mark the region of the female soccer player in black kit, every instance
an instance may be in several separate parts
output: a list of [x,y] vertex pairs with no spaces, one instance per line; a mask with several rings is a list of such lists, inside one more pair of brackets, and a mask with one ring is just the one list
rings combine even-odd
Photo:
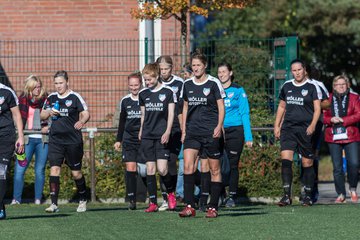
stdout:
[[176,206],[176,198],[174,193],[175,189],[174,180],[168,170],[168,162],[170,155],[168,144],[174,119],[176,96],[171,88],[165,86],[159,79],[159,67],[157,63],[145,65],[142,74],[147,87],[139,92],[139,102],[141,110],[141,127],[139,133],[139,139],[141,139],[140,150],[141,158],[146,159],[147,177],[147,184],[150,202],[148,207],[144,212],[154,212],[158,211],[157,198],[157,189],[155,173],[157,168],[160,176],[167,190],[168,195],[169,209],[174,210]]
[[[0,220],[6,219],[6,215],[5,206],[3,201],[5,196],[7,184],[7,174],[15,148],[17,148],[18,153],[24,153],[24,144],[23,125],[19,107],[18,108],[19,103],[18,99],[9,82],[3,82],[7,85],[0,83]],[[14,122],[18,131],[18,137],[16,141],[16,134]]]
[[280,138],[282,166],[281,171],[284,191],[284,195],[277,205],[282,206],[291,205],[292,201],[291,197],[292,171],[292,164],[294,152],[297,151],[302,155],[303,179],[305,192],[305,196],[301,205],[308,206],[312,205],[311,195],[314,182],[314,171],[313,166],[314,152],[312,146],[312,137],[321,111],[319,98],[317,93],[320,91],[317,86],[312,83],[306,76],[305,64],[300,60],[296,59],[291,62],[291,69],[294,79],[285,82],[281,89],[279,96],[280,100],[276,116],[274,127],[274,133],[276,138]]
[[119,151],[122,144],[122,158],[126,166],[126,185],[127,195],[129,199],[129,210],[136,210],[136,197],[137,175],[137,171],[138,151],[140,144],[138,137],[141,121],[141,111],[139,103],[138,95],[141,88],[142,80],[140,73],[133,73],[128,76],[128,85],[130,94],[127,95],[121,99],[119,109],[120,107],[120,115],[118,131],[116,142],[114,145],[115,150]]
[[[160,72],[160,77],[162,84],[171,88],[176,95],[178,101],[175,107],[175,115],[168,146],[170,151],[170,158],[168,164],[168,170],[170,174],[173,179],[174,188],[176,188],[177,178],[177,164],[178,156],[180,152],[182,143],[181,142],[181,132],[180,125],[178,116],[183,112],[180,112],[181,106],[179,106],[180,102],[180,94],[183,84],[183,79],[173,74],[172,75],[173,67],[173,62],[170,56],[165,55],[160,57],[155,61],[159,64]],[[161,180],[161,185],[162,194],[164,199],[163,204],[159,207],[159,211],[164,211],[168,209],[168,205],[166,189],[164,185]]]
[[[199,154],[201,160],[202,172],[207,166],[210,171],[211,177],[209,173],[211,194],[210,202],[206,217],[210,218],[214,218],[218,215],[217,210],[218,202],[222,187],[220,165],[220,160],[222,149],[221,144],[222,128],[225,114],[224,103],[225,94],[222,86],[219,80],[205,73],[207,63],[206,56],[197,51],[191,56],[191,64],[194,75],[194,77],[185,81],[182,92],[183,104],[183,117],[182,138],[184,146],[184,199],[186,206],[179,214],[180,217],[191,217],[196,215],[194,208],[194,186],[195,180],[194,173],[196,168],[195,162]],[[202,183],[202,194],[204,194],[204,188]]]
[[[58,197],[60,186],[60,177],[61,165],[65,162],[70,168],[77,187],[80,198],[79,205],[76,212],[86,212],[86,188],[85,179],[81,171],[83,154],[83,142],[81,129],[90,118],[87,105],[81,96],[76,92],[69,89],[68,76],[67,71],[58,71],[54,76],[54,83],[56,92],[50,94],[44,104],[43,110],[41,113],[41,119],[45,120],[51,117],[52,121],[49,134],[49,146],[48,157],[50,165],[50,187],[51,205],[44,210],[49,213],[54,213],[59,211],[58,204]],[[58,103],[59,109],[54,108]]]

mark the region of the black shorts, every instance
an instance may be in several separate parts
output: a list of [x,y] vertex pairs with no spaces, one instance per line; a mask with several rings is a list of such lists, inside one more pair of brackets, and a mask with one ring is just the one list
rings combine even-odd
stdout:
[[290,129],[281,129],[280,142],[281,147],[281,151],[287,150],[291,150],[292,151],[297,152],[303,156],[304,157],[309,159],[313,159],[314,157],[314,152],[312,146],[312,135],[308,136],[306,133],[306,128],[294,128]]
[[214,138],[211,136],[192,136],[186,135],[184,142],[184,149],[194,149],[199,150],[199,155],[201,159],[208,159],[206,158],[214,159],[218,159],[222,156],[223,148],[223,138]]
[[235,126],[233,127],[225,128],[225,137],[224,150],[225,150],[230,162],[235,164],[239,162],[240,157],[243,150],[244,144],[244,131],[243,126]]
[[138,143],[125,143],[125,141],[122,145],[122,161],[125,162],[141,162],[141,160],[139,154],[140,142]]
[[8,138],[8,137],[4,137],[4,138],[0,140],[0,179],[6,179],[7,173],[12,159],[13,159],[15,148],[15,142],[16,142],[15,138],[15,133]]
[[170,151],[170,154],[173,154],[177,156],[180,154],[181,146],[182,146],[181,137],[181,131],[172,131],[170,137],[168,144],[167,144]]
[[69,144],[69,145],[54,143],[49,143],[48,158],[50,165],[50,167],[55,166],[59,166],[59,167],[64,163],[68,165],[70,169],[75,171],[80,170],[81,170],[82,166],[83,150],[83,143],[75,144]]
[[156,160],[160,159],[169,160],[170,152],[169,148],[168,148],[167,144],[161,144],[161,140],[155,139],[142,139],[141,141],[140,148],[139,152],[141,160],[147,162],[156,162]]

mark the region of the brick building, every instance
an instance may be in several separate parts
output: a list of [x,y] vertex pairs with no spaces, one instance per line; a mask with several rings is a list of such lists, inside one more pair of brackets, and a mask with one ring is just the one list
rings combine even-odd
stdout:
[[[8,77],[19,94],[23,86],[23,80],[30,74],[40,75],[48,90],[52,92],[52,75],[58,70],[63,69],[69,71],[71,88],[83,95],[89,105],[92,116],[92,120],[88,125],[95,127],[110,127],[117,102],[126,92],[126,75],[135,70],[139,70],[144,65],[144,37],[145,28],[143,23],[130,17],[130,8],[137,8],[137,0],[1,0],[0,5],[0,77]],[[180,57],[180,24],[172,18],[165,21],[155,21],[155,55],[166,54]],[[180,58],[173,59],[179,62]]]

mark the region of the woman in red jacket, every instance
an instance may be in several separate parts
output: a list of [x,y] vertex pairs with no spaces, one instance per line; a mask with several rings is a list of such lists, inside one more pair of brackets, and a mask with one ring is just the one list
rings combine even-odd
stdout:
[[341,75],[334,78],[333,83],[333,92],[330,96],[331,108],[324,112],[324,124],[326,125],[325,134],[325,141],[328,142],[330,152],[333,164],[333,173],[335,186],[338,196],[335,202],[338,203],[344,203],[346,200],[345,179],[345,175],[342,168],[343,163],[342,158],[342,151],[345,150],[347,162],[347,176],[349,183],[349,190],[352,203],[358,203],[358,196],[356,191],[358,180],[359,153],[358,148],[360,137],[359,129],[356,124],[360,121],[360,101],[359,96],[349,92],[349,80],[345,75]]

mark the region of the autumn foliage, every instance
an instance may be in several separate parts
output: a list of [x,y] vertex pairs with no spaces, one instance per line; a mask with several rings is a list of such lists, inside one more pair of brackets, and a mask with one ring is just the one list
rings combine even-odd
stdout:
[[198,0],[194,1],[186,0],[155,0],[151,1],[138,1],[141,3],[137,9],[131,9],[131,14],[133,18],[140,19],[167,19],[171,17],[176,17],[179,21],[182,15],[180,14],[193,13],[201,15],[208,17],[209,11],[221,10],[229,8],[243,8],[250,4],[254,3],[254,0]]

